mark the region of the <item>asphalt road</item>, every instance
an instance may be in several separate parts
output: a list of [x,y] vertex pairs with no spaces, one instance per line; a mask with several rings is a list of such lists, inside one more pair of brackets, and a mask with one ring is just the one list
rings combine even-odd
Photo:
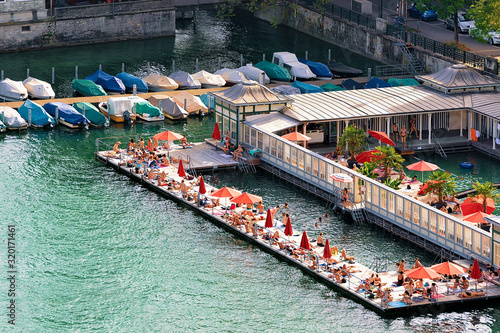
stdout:
[[[454,32],[444,28],[444,21],[440,19],[433,21],[424,22],[412,17],[407,17],[406,22],[407,26],[417,30],[417,33],[437,41],[444,42],[450,42],[454,40]],[[500,60],[500,45],[492,45],[479,43],[468,34],[459,34],[459,41],[467,46],[471,51],[473,53],[484,56],[492,57]],[[392,24],[397,13],[397,0],[383,0],[383,12],[382,17]],[[378,17],[378,8],[379,0],[371,0],[372,4],[372,17]],[[335,3],[351,10],[351,0],[336,0]]]

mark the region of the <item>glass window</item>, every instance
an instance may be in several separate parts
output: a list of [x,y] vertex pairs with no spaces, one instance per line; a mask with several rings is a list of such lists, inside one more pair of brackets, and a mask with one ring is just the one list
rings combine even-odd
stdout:
[[379,187],[374,185],[372,188],[372,203],[377,206],[379,205]]
[[298,165],[299,169],[305,170],[304,169],[304,152],[297,149],[298,157],[297,156],[298,160]]
[[413,222],[414,224],[419,225],[420,223],[420,206],[417,204],[412,204],[413,216]]
[[305,154],[305,170],[307,173],[311,173],[311,155],[307,154]]
[[263,136],[262,132],[259,131],[257,134],[258,135],[257,138],[258,136],[257,143],[257,147],[262,150],[263,148]]
[[371,203],[372,201],[372,185],[371,183],[367,183],[366,186],[366,201]]
[[326,176],[325,172],[326,162],[324,161],[319,161],[319,167],[320,177],[321,179],[326,180]]
[[250,130],[248,126],[246,125],[244,125],[244,142],[249,143],[250,143],[250,138],[249,134]]
[[380,191],[380,208],[384,209],[385,211],[387,208],[387,190],[381,188]]
[[473,231],[474,241],[474,252],[481,254],[481,235],[479,232]]
[[448,239],[453,241],[454,239],[454,228],[455,222],[450,219],[446,219],[447,221],[447,228],[446,233],[447,231],[447,237]]
[[490,255],[490,247],[491,245],[490,240],[491,242],[490,238],[484,235],[482,235],[482,252],[483,256],[488,257],[489,259]]
[[410,221],[411,221],[411,201],[409,200],[404,200],[405,210],[405,220]]
[[251,129],[251,144],[252,146],[256,146],[256,131],[255,129]]
[[472,249],[472,242],[471,233],[471,229],[467,227],[464,227],[464,246],[469,249]]
[[319,162],[317,157],[312,157],[312,172],[314,176],[318,177],[318,162]]
[[297,148],[291,147],[290,146],[291,152],[291,163],[293,166],[297,166]]
[[463,226],[457,223],[453,223],[455,224],[455,228],[456,242],[457,243],[461,245],[463,245]]
[[230,120],[230,124],[231,128],[230,129],[231,133],[231,137],[234,141],[236,138],[237,129],[236,122],[234,120]]
[[334,183],[332,178],[329,176],[334,173],[333,172],[334,168],[332,164],[328,163],[327,164],[327,171],[325,176],[326,176],[327,181],[331,184],[333,184]]
[[276,138],[272,138],[272,137],[270,138],[271,144],[271,150],[270,154],[273,156],[276,156]]
[[284,160],[283,159],[283,142],[278,140],[277,141],[277,152],[278,156],[277,154],[278,159]]
[[421,221],[422,219],[421,225],[424,229],[428,229],[428,218],[429,210],[427,208],[423,207],[422,206],[421,213]]
[[388,198],[389,206],[388,208],[390,212],[394,214],[395,212],[395,194],[393,193],[388,193]]
[[288,163],[290,163],[290,147],[291,149],[290,145],[286,144],[284,144],[284,161]]
[[405,217],[404,216],[403,198],[399,196],[397,196],[396,203],[396,210],[397,210],[396,214],[401,217]]
[[438,231],[439,235],[445,237],[445,217],[441,215],[438,215]]
[[430,231],[431,231],[435,233],[437,232],[436,223],[436,213],[431,211],[429,212],[430,226]]
[[264,151],[265,153],[269,153],[270,152],[269,145],[269,139],[270,139],[269,135],[264,134],[264,138],[263,142],[264,140],[263,146],[264,144]]

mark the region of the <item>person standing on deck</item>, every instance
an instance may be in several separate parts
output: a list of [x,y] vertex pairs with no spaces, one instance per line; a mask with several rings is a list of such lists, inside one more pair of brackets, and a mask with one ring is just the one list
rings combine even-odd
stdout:
[[400,135],[403,146],[403,150],[406,149],[407,130],[406,129],[405,125],[403,125],[399,134]]
[[393,138],[394,142],[397,142],[399,134],[399,132],[398,125],[395,123],[394,122],[392,126],[393,132]]
[[410,121],[410,128],[409,137],[411,138],[412,133],[415,132],[415,135],[418,140],[419,138],[416,126],[416,116],[414,116]]

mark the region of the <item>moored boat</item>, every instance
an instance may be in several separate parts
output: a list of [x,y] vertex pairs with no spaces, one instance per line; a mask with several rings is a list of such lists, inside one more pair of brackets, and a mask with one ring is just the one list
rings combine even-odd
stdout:
[[329,64],[328,65],[329,70],[331,71],[334,77],[344,78],[355,77],[361,76],[363,73],[363,71],[356,68],[350,67],[340,62],[336,62],[335,60],[331,60]]
[[201,87],[201,83],[196,79],[192,77],[189,73],[182,71],[178,71],[173,73],[168,77],[174,80],[178,85],[178,89],[200,89]]
[[318,86],[298,81],[295,81],[291,83],[291,86],[299,89],[302,94],[313,93],[324,92],[324,90]]
[[83,115],[90,121],[90,125],[97,128],[104,127],[109,127],[109,121],[93,104],[86,102],[77,102],[72,104],[73,108],[77,111]]
[[203,103],[199,97],[191,94],[187,92],[180,92],[172,97],[173,101],[175,102],[191,115],[196,114],[202,115],[208,113],[208,107]]
[[18,112],[21,116],[27,123],[33,127],[38,128],[53,128],[55,124],[55,121],[52,116],[49,115],[42,106],[28,99],[24,103],[20,108],[19,106]]
[[111,94],[121,94],[125,93],[126,88],[122,81],[118,78],[113,76],[106,73],[101,70],[97,70],[96,72],[91,75],[86,77],[85,80],[90,80],[99,85],[107,92]]
[[158,121],[162,121],[166,118],[159,108],[153,105],[149,102],[145,100],[135,102],[134,107],[134,112],[137,118],[141,120],[149,122]]
[[54,99],[55,95],[51,85],[47,82],[31,77],[29,77],[23,81],[24,88],[26,88],[30,98],[37,99]]
[[0,119],[5,125],[8,130],[23,130],[27,128],[28,124],[21,116],[16,110],[10,107],[0,107]]
[[99,110],[107,117],[112,121],[119,123],[127,123],[131,124],[136,120],[136,116],[133,112],[134,103],[145,100],[136,96],[129,96],[127,97],[110,97],[108,101],[99,103]]
[[248,80],[247,79],[242,73],[235,69],[223,68],[217,71],[213,74],[220,75],[225,80],[228,85],[234,85],[240,83],[246,82]]
[[345,80],[344,79],[341,83],[341,86],[346,90],[351,90],[364,89],[364,86],[360,83],[350,78]]
[[192,75],[193,78],[198,80],[204,88],[218,87],[222,87],[226,85],[226,81],[225,80],[221,75],[213,74],[210,73],[203,70]]
[[[257,82],[261,84],[268,84],[270,83],[270,79],[267,75],[263,70],[256,67],[251,64],[247,64],[247,65],[241,67],[237,69],[240,72],[249,80],[252,80]],[[264,82],[260,82],[262,81],[262,74],[264,77]]]
[[148,89],[153,92],[168,91],[174,90],[178,89],[179,86],[176,81],[166,76],[152,73],[150,74],[144,78],[144,80],[148,85]]
[[389,83],[378,78],[376,77],[374,77],[364,85],[365,89],[380,88],[388,87],[392,87]]
[[28,93],[26,89],[21,81],[14,81],[8,78],[3,79],[5,80],[0,81],[0,100],[7,101],[22,101],[28,97]]
[[326,83],[328,84],[321,85],[320,88],[322,88],[325,92],[336,91],[341,91],[346,90],[345,88],[335,85],[331,83]]
[[297,56],[298,61],[308,66],[313,73],[315,74],[317,79],[327,80],[331,79],[333,75],[331,71],[329,70],[328,66],[320,62],[316,62],[298,57]]
[[290,95],[301,94],[301,93],[300,89],[292,86],[286,85],[281,85],[271,88],[272,91],[279,93],[283,95]]
[[273,58],[272,62],[284,67],[290,72],[291,76],[297,79],[309,80],[310,79],[316,78],[316,76],[311,70],[308,66],[298,61],[298,60],[295,54],[288,52],[273,52]]
[[149,101],[155,106],[159,107],[165,116],[167,118],[171,120],[182,120],[188,117],[189,113],[176,103],[175,103],[171,97],[164,95],[154,95],[149,98]]
[[133,91],[134,84],[136,87],[137,92],[144,93],[148,92],[148,84],[142,79],[136,76],[129,74],[130,73],[121,72],[116,75],[116,78],[120,79],[123,83],[126,88],[127,91]]
[[90,121],[70,105],[65,103],[59,102],[52,102],[46,103],[43,107],[47,113],[51,115],[57,122],[69,128],[74,129],[87,129],[90,123]]
[[72,86],[75,91],[79,94],[83,96],[106,96],[108,95],[105,90],[101,86],[90,80],[82,79],[73,79],[72,82]]
[[271,80],[286,81],[290,81],[292,78],[288,70],[285,68],[276,64],[266,61],[262,61],[258,63],[253,66],[257,68],[263,70],[270,79]]
[[0,119],[0,133],[2,133],[6,132],[7,127],[6,126]]

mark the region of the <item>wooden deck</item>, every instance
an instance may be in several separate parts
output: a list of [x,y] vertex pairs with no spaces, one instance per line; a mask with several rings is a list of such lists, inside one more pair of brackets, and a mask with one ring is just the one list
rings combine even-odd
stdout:
[[[205,142],[201,142],[199,143],[194,143],[191,148],[183,149],[180,147],[174,147],[169,153],[171,157],[181,158],[185,161],[191,161],[191,165],[195,170],[200,171],[212,170],[228,168],[236,168],[238,164],[232,157],[231,155],[224,154],[222,150],[217,149],[211,145]],[[184,168],[188,168],[187,164]]]

